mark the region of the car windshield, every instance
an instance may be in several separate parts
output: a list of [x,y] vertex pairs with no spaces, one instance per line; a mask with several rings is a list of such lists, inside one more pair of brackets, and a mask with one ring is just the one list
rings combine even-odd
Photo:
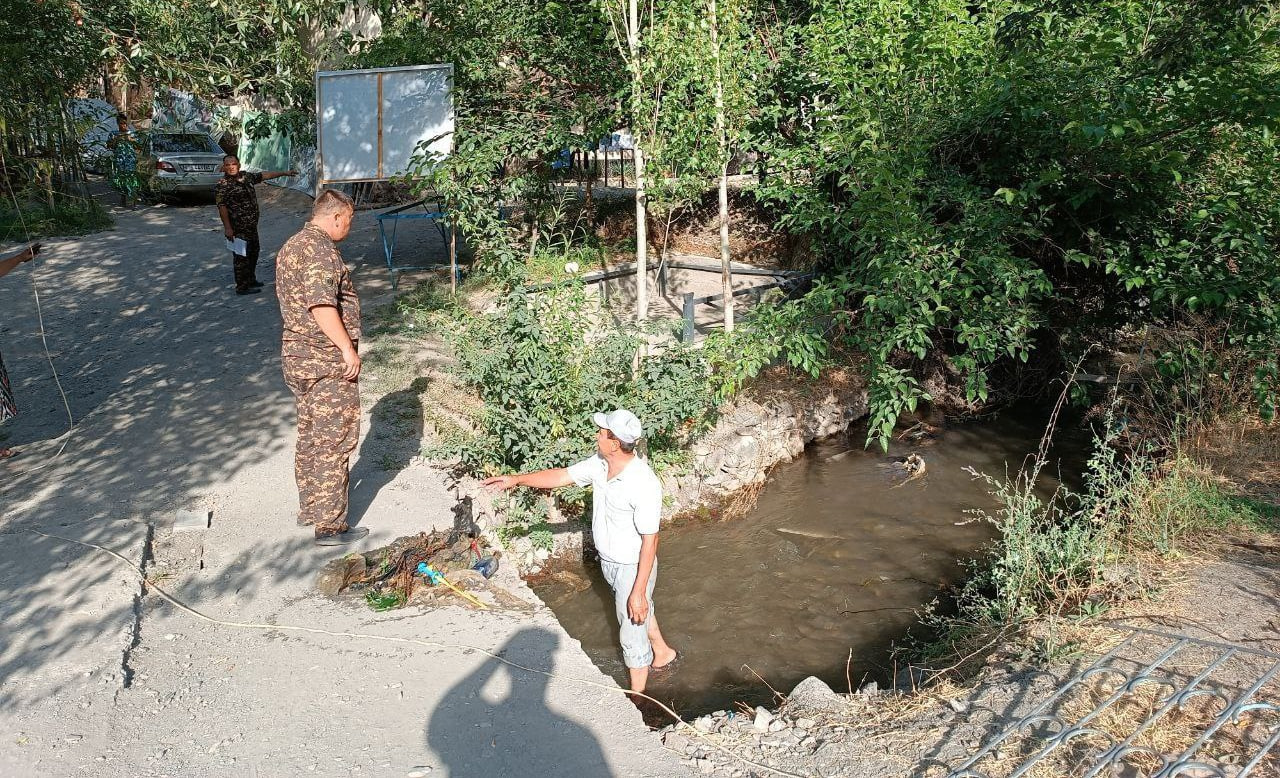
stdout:
[[208,135],[198,134],[158,134],[151,137],[151,143],[153,152],[158,154],[180,152],[221,153],[221,149]]

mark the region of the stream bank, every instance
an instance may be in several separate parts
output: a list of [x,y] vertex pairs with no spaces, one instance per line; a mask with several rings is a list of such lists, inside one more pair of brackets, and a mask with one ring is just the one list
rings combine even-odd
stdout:
[[[660,473],[664,490],[664,521],[683,514],[738,508],[732,502],[750,499],[775,465],[799,457],[810,443],[842,433],[867,414],[867,392],[861,378],[849,371],[834,371],[816,380],[791,377],[779,370],[776,377],[760,381],[756,388],[724,406],[712,427],[689,448],[690,464]],[[536,548],[528,538],[508,539],[509,555],[526,575],[540,571],[549,558],[582,549],[590,528],[583,523],[567,518],[549,501],[549,520],[554,529],[552,547]],[[495,537],[505,521],[499,497],[480,487],[480,479],[458,474],[452,483],[459,525]]]
[[[774,689],[786,690],[812,675],[838,689],[856,689],[869,680],[891,686],[905,675],[894,659],[894,650],[908,634],[921,635],[921,616],[971,575],[967,565],[997,534],[976,512],[994,512],[998,506],[986,481],[974,477],[969,470],[1003,476],[1039,446],[1048,411],[1024,406],[981,421],[936,426],[918,436],[896,435],[887,453],[865,447],[866,423],[809,445],[799,457],[774,467],[749,509],[723,517],[686,512],[663,527],[655,605],[665,637],[684,654],[679,671],[652,684],[663,700],[690,717],[744,703],[751,707],[771,704]],[[594,564],[580,562],[581,554],[566,554],[549,574],[528,579],[530,584],[601,670],[621,681],[626,673],[619,660],[611,592]],[[1088,436],[1072,428],[1060,432],[1038,486],[1046,497],[1059,488],[1058,471],[1070,481],[1088,454]]]

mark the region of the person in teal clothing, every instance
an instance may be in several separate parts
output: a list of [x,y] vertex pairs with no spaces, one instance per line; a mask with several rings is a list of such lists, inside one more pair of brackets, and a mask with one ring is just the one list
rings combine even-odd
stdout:
[[137,170],[139,147],[138,140],[129,129],[127,117],[121,112],[117,117],[119,132],[113,135],[107,143],[112,152],[112,162],[111,185],[119,192],[122,207],[133,208],[140,189],[140,182]]

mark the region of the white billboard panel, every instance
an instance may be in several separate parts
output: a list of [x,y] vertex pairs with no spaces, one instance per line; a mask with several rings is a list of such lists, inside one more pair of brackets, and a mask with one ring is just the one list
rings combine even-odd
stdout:
[[317,73],[318,184],[385,180],[406,171],[411,157],[420,143],[430,140],[429,149],[443,157],[451,150],[454,119],[451,94],[452,64],[431,65]]

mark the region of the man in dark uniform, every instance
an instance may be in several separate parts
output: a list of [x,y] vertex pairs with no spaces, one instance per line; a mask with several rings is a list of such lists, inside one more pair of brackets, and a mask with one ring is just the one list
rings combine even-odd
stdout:
[[349,459],[358,442],[360,406],[358,384],[361,362],[357,349],[361,330],[359,300],[336,244],[348,235],[355,207],[349,197],[337,191],[325,190],[316,198],[310,221],[283,245],[276,258],[276,288],[283,324],[282,357],[285,380],[297,400],[298,432],[295,456],[295,477],[299,494],[298,525],[313,526],[317,542],[324,545],[352,542],[369,534],[366,528],[347,525]]
[[256,280],[256,267],[260,249],[258,232],[259,210],[255,188],[258,183],[280,177],[297,175],[297,171],[269,171],[261,173],[241,171],[239,159],[234,155],[225,155],[223,165],[224,176],[215,187],[215,200],[224,229],[224,236],[229,241],[239,238],[245,242],[245,255],[233,254],[233,266],[236,293],[241,295],[259,292],[263,285]]

